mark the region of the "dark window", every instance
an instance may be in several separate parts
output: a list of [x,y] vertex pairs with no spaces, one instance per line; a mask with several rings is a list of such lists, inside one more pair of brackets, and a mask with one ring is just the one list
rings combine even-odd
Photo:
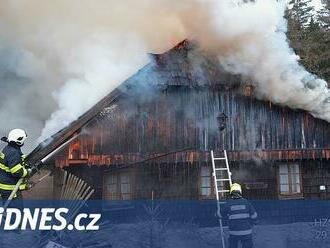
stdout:
[[131,189],[130,178],[128,173],[124,173],[120,174],[120,187],[121,199],[123,200],[127,200],[131,199]]
[[111,173],[105,176],[104,185],[104,196],[103,198],[107,200],[127,200],[132,199],[131,188],[130,178],[129,173],[125,172],[121,172],[119,173]]
[[201,167],[200,180],[200,192],[201,196],[206,197],[207,197],[211,196],[212,190],[212,178],[211,167],[209,166],[203,166]]

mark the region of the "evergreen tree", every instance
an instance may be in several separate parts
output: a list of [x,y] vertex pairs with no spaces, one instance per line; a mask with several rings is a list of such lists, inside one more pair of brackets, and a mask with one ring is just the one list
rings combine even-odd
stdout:
[[312,0],[291,0],[290,3],[292,6],[292,10],[291,8],[292,14],[291,18],[298,23],[303,26],[305,26],[309,23],[312,16],[312,12],[314,9],[311,4]]
[[330,64],[329,65],[330,59],[330,53],[329,32],[322,28],[320,24],[312,19],[308,27],[305,31],[306,35],[306,39],[303,43],[305,57],[304,64],[308,69],[311,72],[326,80],[330,84],[330,76],[329,72]]
[[291,3],[292,8],[287,11],[288,29],[288,33],[287,33],[291,46],[294,50],[301,58],[300,63],[309,71],[324,79],[330,84],[330,51],[329,21],[327,13],[328,13],[330,3],[327,4],[324,10],[314,17],[313,8],[309,6],[310,0],[292,0]]
[[324,5],[324,7],[319,11],[318,12],[318,20],[322,28],[329,30],[330,28],[330,1],[327,1]]

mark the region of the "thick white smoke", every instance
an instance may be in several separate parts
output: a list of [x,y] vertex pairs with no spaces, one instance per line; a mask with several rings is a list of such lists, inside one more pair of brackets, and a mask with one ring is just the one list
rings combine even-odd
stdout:
[[276,103],[294,108],[305,109],[315,116],[325,120],[330,121],[330,94],[327,83],[306,71],[298,62],[299,58],[289,46],[285,32],[287,25],[286,21],[283,17],[286,5],[282,2],[266,1],[259,1],[256,3],[252,3],[240,5],[235,8],[231,8],[226,4],[219,3],[217,7],[214,11],[214,26],[217,31],[219,41],[217,46],[213,48],[219,55],[220,62],[230,71],[242,74],[251,77],[256,87],[258,97],[270,100]]
[[[0,29],[3,35],[0,39],[0,48],[23,52],[17,60],[28,61],[19,67],[25,70],[24,79],[29,82],[29,89],[35,89],[36,95],[32,97],[28,94],[18,99],[8,98],[9,105],[16,106],[17,102],[38,113],[40,121],[36,121],[19,108],[11,109],[1,108],[0,116],[16,120],[16,115],[28,120],[33,119],[32,126],[25,126],[26,130],[33,129],[35,133],[40,133],[40,123],[44,122],[45,115],[49,117],[42,132],[41,139],[48,137],[78,117],[101,98],[147,62],[146,53],[151,52],[163,52],[182,40],[186,38],[198,41],[202,49],[210,50],[219,56],[219,60],[229,71],[246,75],[253,79],[260,98],[272,100],[277,103],[295,108],[306,109],[316,116],[330,121],[329,105],[327,101],[329,94],[326,82],[316,78],[299,65],[299,59],[288,46],[286,35],[286,23],[284,17],[285,3],[272,0],[260,0],[253,3],[241,3],[244,1],[214,0],[127,0],[123,1],[107,0],[88,1],[66,0],[51,1],[35,0],[7,1],[1,2],[0,17]],[[12,121],[11,123],[24,124],[24,122]]]
[[76,47],[68,54],[66,59],[63,63],[64,73],[71,76],[60,89],[56,91],[53,95],[58,104],[58,109],[53,113],[43,129],[40,140],[41,141],[76,119],[103,97],[116,87],[119,83],[123,81],[136,71],[137,68],[147,62],[145,49],[142,43],[134,37],[127,36],[120,38],[105,34],[100,37],[98,33],[96,36],[90,37]]

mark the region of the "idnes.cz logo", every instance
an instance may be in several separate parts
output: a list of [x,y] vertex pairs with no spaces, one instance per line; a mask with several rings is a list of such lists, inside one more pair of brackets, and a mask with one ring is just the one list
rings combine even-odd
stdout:
[[78,214],[73,220],[72,223],[68,223],[67,217],[69,212],[69,208],[36,208],[32,210],[28,208],[24,208],[23,210],[15,208],[7,208],[5,211],[4,208],[0,208],[0,225],[2,229],[7,231],[14,230],[51,230],[60,231],[66,229],[71,230],[86,231],[92,231],[99,230],[98,222],[101,218],[101,214],[97,214],[95,213],[91,214],[83,213]]

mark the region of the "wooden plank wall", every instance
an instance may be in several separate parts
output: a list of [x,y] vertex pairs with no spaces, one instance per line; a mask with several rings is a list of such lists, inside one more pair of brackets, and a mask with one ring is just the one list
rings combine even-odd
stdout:
[[[305,161],[301,162],[302,167],[302,174],[304,198],[307,199],[330,199],[330,165],[329,161],[323,160],[317,161]],[[328,192],[320,192],[319,185],[325,185]]]
[[[82,178],[96,189],[96,193],[93,199],[102,199],[104,188],[104,177],[112,173],[127,172],[130,176],[130,181],[132,189],[132,195],[133,199],[151,199],[153,194],[154,199],[186,199],[190,200],[203,199],[200,194],[200,166],[207,166],[211,167],[210,163],[202,162],[195,162],[193,163],[147,163],[132,167],[121,169],[122,168],[92,166],[80,165],[67,168],[70,172]],[[233,181],[240,183],[243,187],[243,195],[248,199],[268,200],[273,199],[279,199],[278,190],[278,162],[252,161],[246,162],[237,162],[231,163],[232,176]],[[302,186],[304,199],[330,199],[330,193],[320,193],[319,185],[326,185],[328,192],[330,188],[330,163],[326,161],[313,161],[298,161],[302,175]],[[56,192],[60,192],[61,184],[60,173],[54,173],[54,196],[56,199]],[[214,190],[212,189],[212,196],[208,199],[215,199]],[[214,186],[212,181],[212,188]]]
[[[82,131],[82,134],[75,143],[71,145],[71,156],[84,159],[90,155],[135,153],[144,154],[172,151],[177,149],[190,148],[194,150],[207,151],[213,149],[225,149],[235,151],[280,150],[313,148],[330,148],[330,123],[314,118],[304,111],[296,111],[286,108],[273,105],[268,102],[254,100],[253,98],[242,96],[237,91],[227,90],[212,91],[208,89],[201,90],[182,88],[171,89],[156,96],[123,100],[107,109]],[[218,116],[223,113],[228,117],[225,123],[226,128],[220,133]]]

